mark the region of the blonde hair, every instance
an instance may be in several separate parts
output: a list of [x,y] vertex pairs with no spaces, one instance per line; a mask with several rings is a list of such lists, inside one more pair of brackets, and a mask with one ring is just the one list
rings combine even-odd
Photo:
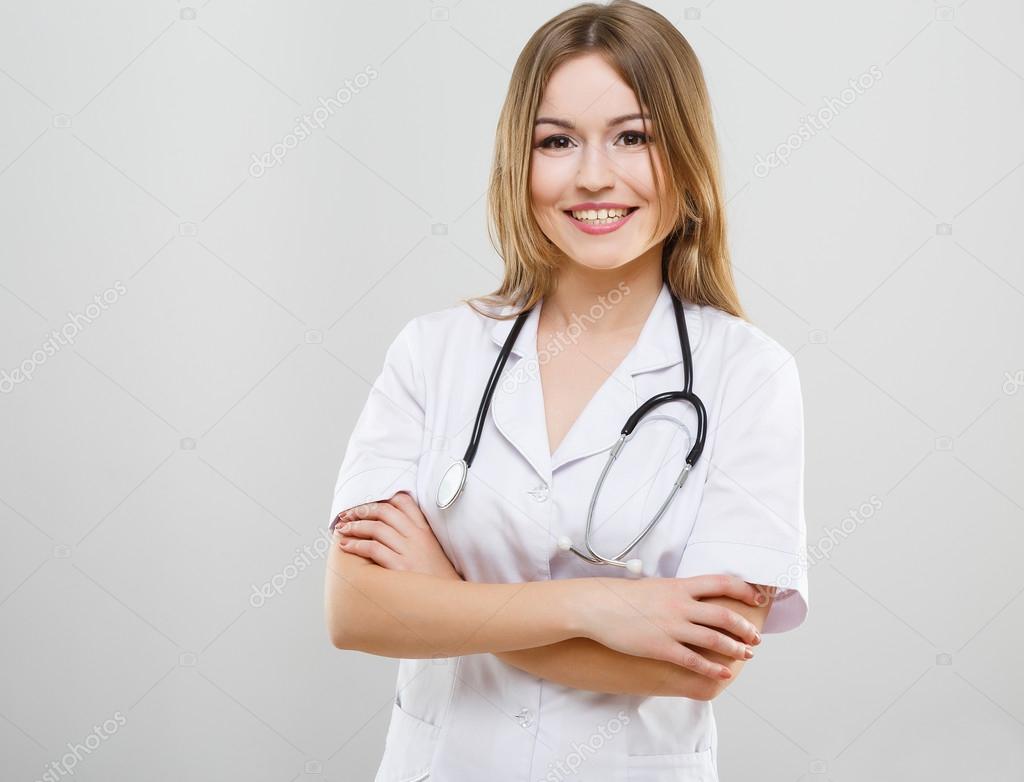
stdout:
[[595,52],[603,56],[636,95],[642,109],[647,109],[655,130],[653,141],[663,162],[666,181],[662,182],[648,148],[659,200],[659,233],[672,226],[663,248],[662,267],[671,291],[680,299],[713,306],[746,320],[735,288],[727,244],[725,207],[720,179],[718,153],[707,88],[698,59],[683,35],[661,14],[632,0],[613,0],[607,5],[589,2],[568,9],[549,20],[532,35],[517,59],[497,126],[495,148],[488,189],[489,237],[504,264],[504,280],[492,294],[461,300],[485,316],[508,319],[521,313],[504,316],[479,310],[472,302],[478,301],[491,308],[520,302],[524,312],[553,290],[563,254],[542,232],[531,209],[530,174],[533,128],[541,98],[551,73],[562,63],[574,57]]

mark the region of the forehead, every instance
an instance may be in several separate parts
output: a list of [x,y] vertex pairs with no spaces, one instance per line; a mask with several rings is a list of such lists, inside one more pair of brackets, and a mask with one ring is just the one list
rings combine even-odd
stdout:
[[538,115],[551,116],[570,120],[580,125],[594,124],[603,128],[605,120],[628,113],[638,112],[640,107],[634,92],[604,58],[596,54],[588,54],[576,57],[561,64],[552,72],[538,108]]

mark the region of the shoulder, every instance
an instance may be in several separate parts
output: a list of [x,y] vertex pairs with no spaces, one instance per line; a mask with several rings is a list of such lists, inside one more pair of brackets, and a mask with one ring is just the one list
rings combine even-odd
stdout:
[[[474,336],[487,336],[498,320],[478,312],[463,301],[453,305],[421,314],[410,319],[401,330],[400,334],[423,348],[436,347],[442,349],[448,338],[457,334],[462,342]],[[477,304],[481,310],[498,314],[510,308],[488,308],[481,304]]]
[[793,353],[758,326],[710,305],[702,305],[703,330],[702,345],[704,370],[718,376],[718,391],[724,406],[747,404],[802,406],[802,394],[798,366]]
[[702,343],[709,353],[722,363],[722,369],[727,370],[739,364],[746,365],[753,362],[759,365],[780,365],[784,363],[796,364],[793,354],[777,340],[756,325],[713,306],[704,304],[701,308],[703,326]]
[[[501,321],[478,312],[463,301],[450,306],[415,315],[405,322],[393,335],[385,351],[384,363],[414,380],[421,388],[439,382],[444,378],[465,370],[466,362],[476,357],[490,355],[492,328]],[[493,312],[493,308],[479,306],[486,311]]]
[[[386,342],[380,377],[409,389],[421,402],[430,396],[429,390],[444,379],[465,370],[468,356],[473,355],[467,349],[490,340],[490,324],[498,322],[475,311],[464,302],[416,315],[405,321]],[[458,350],[450,349],[457,344]]]

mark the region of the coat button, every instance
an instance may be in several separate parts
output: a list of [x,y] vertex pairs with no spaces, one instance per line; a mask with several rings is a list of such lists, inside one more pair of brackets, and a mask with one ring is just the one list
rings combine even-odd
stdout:
[[528,491],[535,501],[540,502],[544,502],[548,498],[549,490],[547,486],[542,484]]
[[528,727],[532,724],[532,714],[530,710],[526,708],[522,708],[516,715],[520,725],[525,728]]

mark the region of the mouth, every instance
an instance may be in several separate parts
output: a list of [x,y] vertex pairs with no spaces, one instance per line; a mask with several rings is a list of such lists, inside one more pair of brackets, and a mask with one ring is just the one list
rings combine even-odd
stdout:
[[564,210],[565,214],[577,223],[589,226],[598,226],[613,225],[622,221],[639,208],[634,206],[622,209],[581,210],[583,211]]
[[577,229],[587,234],[596,235],[606,234],[617,230],[627,223],[640,207],[630,207],[622,209],[574,211],[570,210],[563,210],[563,212]]

